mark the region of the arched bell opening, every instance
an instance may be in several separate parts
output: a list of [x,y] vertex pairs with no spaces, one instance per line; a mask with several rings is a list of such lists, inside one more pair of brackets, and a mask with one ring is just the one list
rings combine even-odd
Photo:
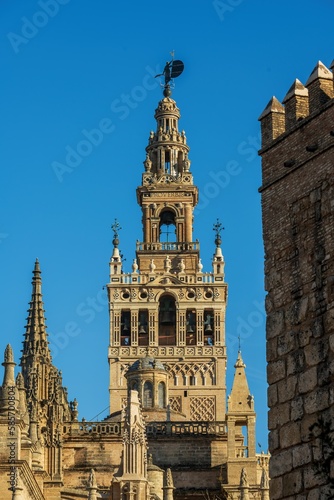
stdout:
[[176,228],[175,213],[170,210],[163,210],[160,215],[159,230],[160,242],[164,243],[173,242],[177,242],[176,233]]
[[188,309],[186,313],[186,345],[195,345],[196,343],[196,311],[191,309]]
[[170,295],[164,295],[160,298],[159,305],[159,345],[176,345],[176,308],[175,299]]
[[131,344],[131,312],[128,310],[122,310],[121,315],[121,345],[122,345],[126,346]]
[[139,310],[138,321],[138,345],[148,345],[148,311],[146,310]]
[[211,309],[206,309],[204,312],[204,343],[207,345],[213,345],[214,343],[214,311]]

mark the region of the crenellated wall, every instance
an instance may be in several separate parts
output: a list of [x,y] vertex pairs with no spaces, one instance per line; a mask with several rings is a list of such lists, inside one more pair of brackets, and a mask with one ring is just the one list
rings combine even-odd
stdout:
[[[276,97],[272,97],[260,116],[262,141],[262,150],[272,145],[273,141],[279,137],[282,139],[297,128],[304,125],[303,121],[307,118],[311,118],[322,110],[323,106],[327,103],[334,97],[333,78],[333,73],[323,63],[319,61],[313,70],[304,86],[297,78],[294,82],[283,99],[282,104]],[[330,67],[333,68],[334,64]]]
[[297,79],[283,100],[284,106],[274,97],[260,117],[262,132],[262,185],[260,189],[262,200],[263,233],[265,252],[265,276],[267,324],[268,398],[269,413],[270,489],[272,500],[329,499],[334,498],[334,490],[329,487],[334,484],[330,454],[334,452],[334,400],[332,391],[334,367],[334,187],[334,118],[333,75],[322,63],[318,63],[304,87]]

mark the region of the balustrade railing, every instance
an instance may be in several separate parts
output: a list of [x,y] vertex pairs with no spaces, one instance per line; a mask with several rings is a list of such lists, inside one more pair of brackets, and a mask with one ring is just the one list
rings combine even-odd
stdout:
[[201,422],[191,421],[189,422],[151,422],[147,423],[146,430],[148,437],[161,435],[172,436],[191,436],[222,435],[226,433],[226,422]]
[[[194,436],[221,435],[226,434],[227,431],[225,422],[198,422],[194,421],[186,422],[170,422],[165,421],[161,422],[147,422],[146,427],[147,437],[158,436]],[[122,436],[122,422],[71,422],[69,423],[65,423],[63,427],[63,434],[70,436],[107,435]]]
[[198,241],[194,242],[139,242],[138,240],[136,247],[136,251],[165,251],[163,252],[170,251],[175,252],[175,251],[179,252],[190,251],[200,251],[200,244]]
[[106,435],[121,435],[121,422],[109,422],[111,423],[103,422],[72,422],[70,423],[65,423],[63,427],[63,433],[69,435]]
[[[121,273],[123,274],[110,275],[110,282],[130,285],[131,284],[145,284],[150,281],[150,277],[148,274],[132,273]],[[195,273],[193,274],[185,274],[180,278],[183,282],[188,284],[207,283],[215,283],[215,278],[214,274],[210,273]],[[180,272],[175,275],[179,276]]]

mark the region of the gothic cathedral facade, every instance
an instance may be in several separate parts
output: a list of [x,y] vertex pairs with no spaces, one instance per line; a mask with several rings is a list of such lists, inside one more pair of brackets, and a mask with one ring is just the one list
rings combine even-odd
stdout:
[[230,499],[269,500],[268,455],[256,453],[254,401],[248,386],[244,364],[240,351],[236,361],[233,388],[227,399],[226,390],[226,366],[225,321],[227,297],[227,285],[224,278],[224,260],[221,245],[221,223],[216,221],[211,272],[204,272],[200,257],[200,243],[193,238],[193,219],[199,191],[193,181],[185,132],[179,130],[180,111],[167,88],[155,112],[156,130],[150,133],[141,184],[137,189],[137,199],[142,211],[143,239],[136,242],[136,253],[131,272],[125,272],[119,247],[119,224],[115,221],[108,290],[110,319],[108,359],[110,370],[110,414],[103,422],[79,422],[76,400],[69,403],[60,373],[52,362],[45,325],[41,286],[41,271],[37,260],[33,275],[33,288],[21,362],[21,371],[14,377],[14,356],[10,346],[6,348],[0,404],[0,483],[3,500],[75,500],[80,498],[114,500]]

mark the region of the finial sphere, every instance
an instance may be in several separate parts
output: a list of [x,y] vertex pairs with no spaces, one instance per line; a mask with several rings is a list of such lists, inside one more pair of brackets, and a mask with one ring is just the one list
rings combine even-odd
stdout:
[[164,88],[163,93],[164,97],[170,97],[172,93],[171,89],[169,85],[166,85]]

